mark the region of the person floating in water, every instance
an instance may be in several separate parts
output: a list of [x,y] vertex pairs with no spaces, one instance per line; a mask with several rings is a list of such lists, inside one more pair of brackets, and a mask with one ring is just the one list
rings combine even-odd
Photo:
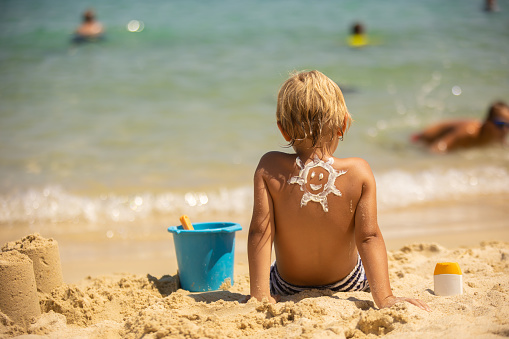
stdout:
[[487,12],[495,12],[499,11],[499,9],[497,5],[497,1],[495,0],[486,0],[485,3],[484,10]]
[[104,38],[104,27],[101,23],[96,20],[94,10],[86,10],[83,15],[83,21],[81,25],[77,28],[74,34],[73,42],[77,43],[86,42],[96,41],[100,40]]
[[363,47],[369,44],[369,42],[367,36],[365,32],[365,28],[363,24],[359,22],[356,22],[351,28],[351,34],[348,39],[348,42],[349,46],[357,48],[359,47]]
[[[268,152],[261,158],[254,176],[254,208],[248,236],[248,255],[250,278],[250,297],[275,303],[279,297],[313,289],[328,290],[335,292],[358,291],[370,291],[378,308],[390,307],[396,303],[407,302],[428,311],[429,307],[421,300],[394,296],[390,285],[386,247],[377,220],[376,183],[368,162],[359,158],[337,158],[333,155],[352,121],[340,89],[333,81],[318,71],[294,73],[282,86],[278,95],[276,112],[277,124],[284,138],[296,153]],[[274,243],[276,260],[271,264],[271,251]]]
[[415,134],[411,137],[412,141],[424,143],[432,152],[443,153],[463,148],[467,148],[483,146],[495,144],[507,144],[506,138],[509,133],[509,107],[505,102],[499,101],[491,105],[483,122],[474,119],[464,120],[456,120],[441,122],[428,127],[420,133]]

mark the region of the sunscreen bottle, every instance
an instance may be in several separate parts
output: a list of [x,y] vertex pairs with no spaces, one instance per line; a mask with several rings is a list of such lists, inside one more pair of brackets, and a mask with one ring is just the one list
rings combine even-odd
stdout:
[[455,262],[444,262],[440,263],[437,263],[434,272],[434,291],[435,295],[440,296],[447,296],[458,295],[463,293],[462,282],[462,273],[460,269],[459,264]]

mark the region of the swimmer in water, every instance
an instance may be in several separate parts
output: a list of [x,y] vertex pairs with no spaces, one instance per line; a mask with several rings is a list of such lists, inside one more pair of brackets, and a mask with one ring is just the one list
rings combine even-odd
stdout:
[[509,106],[505,103],[500,101],[491,105],[483,122],[474,119],[446,121],[432,125],[421,132],[413,135],[411,139],[415,142],[423,142],[432,152],[441,153],[446,153],[454,150],[475,147],[485,146],[495,144],[506,144],[509,131]]
[[496,0],[486,0],[485,3],[484,10],[487,12],[495,12],[499,11]]
[[96,41],[102,39],[104,35],[104,28],[102,24],[96,20],[94,10],[87,10],[83,15],[83,21],[81,25],[76,29],[75,34],[73,40],[75,42]]
[[[336,83],[318,71],[295,73],[283,84],[278,94],[276,114],[278,129],[296,153],[270,152],[262,156],[254,175],[254,207],[248,237],[248,255],[250,278],[250,297],[275,303],[280,295],[289,295],[311,289],[330,290],[334,292],[351,291],[370,291],[378,308],[390,307],[396,303],[407,302],[425,310],[431,310],[422,300],[394,296],[390,285],[386,247],[377,222],[376,186],[374,176],[367,162],[359,158],[337,158],[333,155],[352,121],[340,89]],[[272,244],[275,250],[275,261],[271,264]]]
[[352,26],[351,31],[351,35],[349,36],[348,43],[351,47],[362,47],[368,45],[369,43],[368,39],[365,32],[365,28],[363,24],[359,22],[357,22]]

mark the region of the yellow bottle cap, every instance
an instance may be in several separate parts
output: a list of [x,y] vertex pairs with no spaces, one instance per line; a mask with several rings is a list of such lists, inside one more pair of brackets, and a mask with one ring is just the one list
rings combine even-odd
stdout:
[[434,271],[434,275],[445,274],[451,274],[462,275],[462,273],[460,269],[459,264],[455,262],[444,262],[442,263],[437,263]]

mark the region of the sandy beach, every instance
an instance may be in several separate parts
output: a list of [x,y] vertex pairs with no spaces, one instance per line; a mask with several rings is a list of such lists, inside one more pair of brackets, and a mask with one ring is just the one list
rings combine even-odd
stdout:
[[[89,338],[161,338],[165,337],[186,338],[289,338],[294,337],[317,338],[359,338],[381,336],[389,338],[495,338],[509,335],[509,232],[506,221],[508,213],[492,202],[488,204],[501,213],[497,214],[486,205],[477,203],[478,211],[472,213],[472,207],[464,202],[465,213],[457,215],[456,222],[464,225],[468,222],[472,227],[468,231],[455,232],[455,225],[444,205],[380,214],[380,223],[415,222],[427,223],[437,219],[436,213],[441,213],[448,227],[435,221],[436,228],[442,228],[442,232],[424,234],[420,236],[387,238],[390,277],[394,295],[422,298],[433,310],[429,313],[408,304],[399,304],[389,309],[378,310],[369,292],[334,293],[315,290],[284,298],[276,305],[251,300],[247,303],[240,302],[250,292],[246,250],[247,227],[237,234],[236,240],[234,284],[217,291],[193,293],[179,288],[177,265],[170,234],[148,235],[144,240],[109,242],[90,235],[89,243],[81,236],[81,242],[69,236],[57,239],[60,249],[64,282],[49,292],[37,291],[42,315],[35,317],[24,327],[1,314],[0,337]],[[463,294],[454,296],[438,296],[434,294],[433,272],[437,262],[458,262],[463,273]],[[81,257],[79,253],[87,249],[109,259],[99,261],[95,256]],[[135,255],[144,246],[152,248],[143,256]],[[20,247],[19,240],[9,242],[11,248]],[[487,219],[492,227],[480,229],[474,225],[487,225]],[[110,255],[116,251],[122,251],[122,256]],[[418,219],[419,214],[428,217]]]
[[[211,1],[96,1],[90,4],[108,33],[100,42],[77,44],[70,42],[86,8],[82,1],[2,1],[0,27],[0,104],[0,338],[235,338],[509,338],[509,156],[508,147],[474,148],[445,155],[428,152],[423,145],[411,142],[412,136],[438,121],[484,118],[492,102],[508,101],[509,47],[507,43],[508,1],[499,1],[500,11],[486,12],[480,1],[422,1],[403,6],[398,2],[362,1],[291,1]],[[339,85],[354,122],[335,153],[336,158],[361,157],[368,162],[376,179],[378,222],[386,243],[393,294],[423,299],[434,310],[429,313],[406,303],[379,311],[370,293],[339,293],[312,291],[286,298],[274,305],[252,300],[242,304],[249,291],[247,237],[253,204],[253,174],[262,155],[274,150],[291,153],[276,124],[277,91],[292,71],[318,69]],[[176,250],[168,226],[177,226],[184,213],[194,222],[235,222],[243,228],[236,233],[233,284],[223,284],[219,291],[192,293],[180,287]],[[457,262],[462,270],[463,294],[445,297],[434,294],[434,268],[438,262]],[[371,43],[364,48],[350,48],[351,23],[362,22]],[[504,120],[495,124],[503,130]]]

